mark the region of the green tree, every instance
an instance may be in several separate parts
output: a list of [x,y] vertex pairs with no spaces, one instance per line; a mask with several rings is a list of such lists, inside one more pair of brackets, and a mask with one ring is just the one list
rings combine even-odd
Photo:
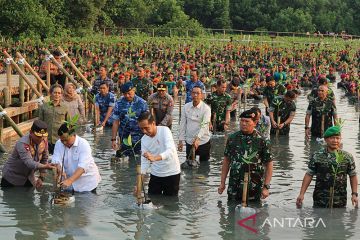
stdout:
[[289,7],[285,9],[284,9],[279,12],[275,18],[272,23],[272,29],[276,31],[297,32],[305,32],[309,31],[311,32],[315,30],[315,28],[313,24],[312,23],[312,18],[310,14],[309,13],[305,13],[303,10],[299,9],[294,10],[293,8]]
[[44,39],[45,37],[53,35],[56,29],[54,21],[39,0],[0,0],[1,9],[0,14],[0,33],[5,36],[8,36],[14,38],[20,38],[27,37],[40,38]]

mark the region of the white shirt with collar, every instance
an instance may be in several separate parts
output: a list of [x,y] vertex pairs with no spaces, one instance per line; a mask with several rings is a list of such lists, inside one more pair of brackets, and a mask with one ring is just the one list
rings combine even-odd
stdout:
[[193,102],[189,102],[183,106],[181,118],[180,125],[179,141],[185,141],[189,144],[193,144],[195,138],[198,137],[200,140],[200,145],[207,143],[211,139],[211,134],[209,129],[209,125],[211,120],[211,108],[201,100],[197,106],[193,106]]
[[162,159],[163,160],[151,162],[143,156],[141,156],[141,170],[142,174],[145,174],[148,168],[151,167],[151,174],[158,177],[165,177],[175,175],[181,172],[179,160],[175,143],[171,132],[169,128],[164,126],[157,126],[157,130],[156,135],[152,137],[144,135],[141,140],[141,149],[142,155],[147,151],[153,155],[161,155]]
[[56,142],[53,156],[52,157],[52,163],[58,163],[61,167],[64,157],[64,171],[68,177],[72,176],[79,167],[83,168],[85,172],[72,184],[74,191],[81,192],[90,191],[96,188],[101,179],[97,165],[95,163],[89,143],[84,139],[76,135],[75,143],[69,148],[64,145],[60,140],[60,139]]

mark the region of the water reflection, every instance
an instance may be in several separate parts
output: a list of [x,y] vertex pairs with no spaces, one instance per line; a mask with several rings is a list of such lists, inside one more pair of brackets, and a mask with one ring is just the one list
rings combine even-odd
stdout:
[[16,227],[15,235],[11,238],[20,239],[29,239],[33,237],[40,239],[44,239],[49,237],[47,232],[50,226],[47,222],[52,217],[49,213],[48,203],[49,199],[49,195],[44,194],[42,195],[36,195],[33,188],[3,188],[2,207],[8,210],[2,214],[6,217],[16,222],[11,227]]

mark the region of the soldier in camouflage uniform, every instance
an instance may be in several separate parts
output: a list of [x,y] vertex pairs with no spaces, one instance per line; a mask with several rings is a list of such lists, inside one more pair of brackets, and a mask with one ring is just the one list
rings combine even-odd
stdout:
[[246,110],[240,116],[240,130],[230,135],[227,141],[224,153],[224,158],[222,166],[221,179],[221,183],[218,189],[218,193],[221,194],[225,189],[225,184],[228,173],[230,169],[230,173],[229,182],[227,191],[229,199],[233,199],[241,201],[243,189],[245,172],[249,172],[248,198],[246,199],[253,201],[258,201],[269,196],[270,181],[271,179],[273,166],[272,159],[268,143],[255,131],[256,121],[256,111]]
[[213,131],[222,131],[227,130],[229,125],[230,119],[230,113],[232,101],[232,99],[230,95],[226,93],[227,83],[223,80],[218,80],[216,86],[217,86],[217,90],[209,95],[205,100],[204,102],[208,104],[210,106],[212,114],[212,118],[211,120]]
[[136,89],[136,95],[147,101],[149,96],[153,93],[153,85],[150,79],[147,79],[143,76],[145,76],[145,72],[143,68],[139,67],[137,70],[137,74],[139,75],[131,80],[133,84]]
[[128,136],[131,135],[131,143],[134,148],[136,154],[140,153],[141,147],[139,142],[143,134],[137,123],[137,119],[141,113],[148,111],[148,106],[146,102],[140,97],[135,95],[135,90],[133,85],[131,81],[126,83],[122,87],[123,96],[116,103],[113,112],[112,119],[113,117],[112,136],[112,146],[115,151],[117,148],[116,139],[117,133],[120,137],[121,145],[120,151],[116,152],[118,157],[121,153],[128,156],[133,154],[130,147],[124,144],[124,139],[128,139]]
[[318,96],[318,92],[319,86],[325,85],[324,86],[328,87],[327,98],[330,99],[335,102],[335,96],[333,91],[328,86],[328,84],[327,79],[323,78],[320,78],[318,83],[319,85],[314,87],[311,92],[307,97],[310,102]]
[[[271,122],[271,128],[270,132],[271,134],[275,134],[278,130],[280,135],[288,135],[290,130],[290,125],[295,116],[296,108],[295,101],[296,95],[293,91],[289,90],[291,91],[286,92],[285,96],[280,96],[275,98],[271,104],[269,110],[269,114]],[[278,117],[280,117],[280,121],[278,124]]]
[[[337,116],[336,107],[333,101],[327,97],[328,88],[323,85],[318,88],[318,97],[311,101],[307,109],[305,120],[305,132],[308,138],[310,135],[310,129],[309,127],[310,117],[312,118],[311,131],[311,136],[315,137],[322,137],[324,129],[326,129],[333,126],[333,121],[336,122]],[[323,121],[323,128],[322,125],[322,120]]]
[[341,141],[341,130],[339,126],[334,126],[327,129],[324,135],[327,146],[314,153],[308,164],[308,169],[304,177],[299,195],[296,202],[297,206],[300,207],[303,201],[305,193],[314,176],[316,176],[316,181],[313,196],[313,203],[314,207],[328,208],[337,207],[346,207],[347,199],[347,174],[350,178],[351,191],[352,189],[351,198],[352,203],[356,208],[358,204],[358,195],[357,191],[358,179],[357,179],[355,163],[353,156],[349,153],[340,149]]
[[275,97],[280,95],[280,96],[285,94],[286,90],[286,88],[281,84],[276,84],[276,83],[273,77],[268,77],[266,81],[267,83],[267,85],[264,90],[263,94],[264,104],[266,108],[266,115],[268,115],[268,109],[270,106]]

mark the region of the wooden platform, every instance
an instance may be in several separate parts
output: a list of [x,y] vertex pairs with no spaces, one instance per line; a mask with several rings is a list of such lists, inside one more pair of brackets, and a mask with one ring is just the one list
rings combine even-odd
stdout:
[[[15,95],[19,94],[19,75],[12,75],[11,80],[11,95]],[[3,91],[2,91],[7,85],[7,81],[6,74],[0,74],[0,97],[3,96]],[[26,75],[31,82],[35,85],[37,84],[37,82],[36,78],[32,75]],[[29,90],[30,88],[25,81],[24,85],[24,89],[26,90]]]

